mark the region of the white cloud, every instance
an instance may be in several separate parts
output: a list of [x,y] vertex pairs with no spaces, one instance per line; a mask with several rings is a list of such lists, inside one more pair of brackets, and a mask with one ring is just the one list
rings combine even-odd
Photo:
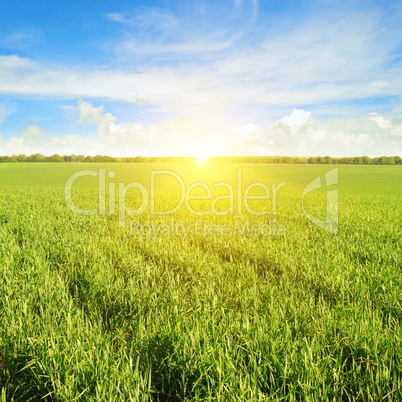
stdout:
[[258,0],[243,0],[234,2],[198,2],[194,3],[188,2],[176,3],[172,11],[151,7],[141,7],[131,12],[116,12],[107,14],[107,18],[115,22],[121,23],[125,28],[121,42],[114,48],[116,56],[124,59],[134,56],[144,56],[154,58],[158,60],[174,60],[179,56],[202,57],[206,54],[217,53],[227,49],[246,35],[254,25],[257,19],[258,9]]
[[[372,156],[402,154],[402,122],[397,120],[392,121],[379,114],[367,114],[357,118],[332,118],[325,120],[317,120],[307,111],[293,110],[291,114],[273,124],[267,134],[267,139],[270,143],[270,149],[281,156],[285,154],[301,156],[318,155],[344,156],[367,155]],[[306,117],[301,124],[295,124],[295,121],[299,122],[302,115]]]
[[105,16],[112,21],[122,23],[127,25],[131,27],[139,28],[143,29],[150,28],[157,30],[168,30],[175,28],[177,25],[177,19],[172,13],[165,10],[153,8],[143,8],[133,12],[126,13],[118,12],[110,13]]
[[31,46],[38,43],[41,39],[42,33],[40,29],[32,28],[21,28],[23,29],[13,31],[9,33],[2,32],[0,39],[0,48],[9,48],[21,50],[25,50]]
[[[235,105],[256,104],[296,107],[303,107],[375,97],[391,96],[400,97],[402,92],[402,62],[396,60],[402,33],[395,28],[395,35],[390,38],[383,33],[376,19],[353,15],[328,26],[328,21],[317,21],[311,26],[305,25],[285,31],[250,46],[239,46],[234,50],[222,52],[230,43],[229,37],[222,41],[218,41],[211,37],[189,41],[153,42],[151,46],[139,39],[128,39],[116,45],[115,49],[130,53],[132,49],[139,52],[152,52],[161,57],[167,52],[176,56],[174,65],[160,63],[136,66],[125,71],[109,69],[66,68],[55,65],[46,66],[17,56],[0,56],[0,92],[19,95],[39,95],[48,97],[77,98],[103,98],[150,104],[157,108],[168,108],[179,110],[194,104],[215,109],[217,105],[229,108]],[[218,51],[217,55],[206,63],[199,61],[202,54],[210,51]],[[180,58],[184,54],[196,54],[194,59]]]
[[[181,110],[192,106],[213,109],[248,104],[308,108],[312,105],[322,106],[372,97],[393,96],[401,102],[402,84],[402,62],[400,56],[402,32],[399,15],[383,15],[379,9],[368,8],[353,11],[348,5],[341,6],[345,10],[321,15],[313,12],[296,19],[279,18],[279,22],[263,14],[257,23],[258,5],[257,0],[231,0],[226,2],[196,3],[181,7],[176,7],[176,11],[145,7],[129,12],[115,12],[107,15],[108,19],[117,22],[122,31],[119,41],[102,43],[105,49],[119,68],[85,67],[85,64],[69,67],[52,64],[44,64],[14,55],[0,56],[0,93],[22,96],[39,95],[43,97],[68,99],[91,98],[119,100],[149,104],[155,109]],[[331,113],[337,114],[341,106],[332,107]],[[164,30],[155,35],[155,29]]]
[[0,124],[5,121],[8,116],[14,113],[15,110],[17,106],[16,103],[8,101],[6,101],[0,103]]
[[312,113],[304,110],[296,109],[294,109],[290,115],[289,116],[285,116],[280,119],[278,124],[282,124],[289,127],[292,130],[296,130],[312,121]]
[[173,119],[145,126],[138,123],[118,124],[116,117],[106,111],[102,106],[96,107],[87,102],[79,101],[78,105],[80,112],[82,124],[95,124],[97,128],[97,136],[83,137],[74,135],[60,136],[47,136],[39,126],[33,125],[27,127],[20,135],[0,141],[2,154],[23,153],[29,154],[38,152],[48,155],[56,153],[93,155],[100,154],[115,156],[145,156],[196,155],[200,152],[221,155],[271,155],[314,156],[318,155],[345,156],[366,155],[370,156],[391,155],[402,155],[402,118],[398,117],[393,118],[376,113],[365,114],[358,118],[317,120],[309,111],[297,109],[277,120],[266,128],[251,123],[235,127],[223,133],[218,133],[189,119],[181,118]]
[[72,154],[78,149],[90,151],[92,148],[88,140],[81,137],[72,135],[64,137],[46,136],[42,128],[36,125],[30,125],[18,136],[17,136],[2,140],[1,153],[10,155],[13,154],[25,154],[42,153],[48,155],[57,153],[62,154]]

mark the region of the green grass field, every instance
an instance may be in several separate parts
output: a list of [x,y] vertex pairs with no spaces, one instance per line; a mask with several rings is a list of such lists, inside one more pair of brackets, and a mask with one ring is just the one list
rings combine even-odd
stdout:
[[[402,399],[402,252],[402,166],[366,166],[223,164],[124,164],[21,163],[0,165],[0,383],[2,400],[123,400],[230,400],[389,401]],[[225,182],[236,188],[239,168],[242,176],[242,191],[254,181],[263,182],[271,189],[272,183],[287,183],[277,193],[275,212],[272,200],[250,200],[253,211],[268,211],[268,215],[256,216],[244,210],[238,214],[239,201],[236,194],[233,214],[196,216],[183,207],[171,215],[154,216],[148,207],[141,215],[119,217],[119,196],[114,214],[109,212],[112,189],[118,190],[118,183],[140,182],[150,190],[150,171],[169,170],[180,175],[187,186],[200,181],[212,188],[214,183]],[[339,230],[335,235],[324,230],[308,220],[302,209],[301,197],[304,187],[318,176],[324,184],[324,174],[335,167],[339,168],[338,196]],[[105,214],[77,215],[68,208],[64,194],[65,183],[73,173],[84,170],[106,169],[106,195]],[[98,178],[87,176],[77,180],[72,191],[72,200],[81,209],[99,208]],[[179,187],[176,179],[165,175],[158,178],[155,204],[159,211],[177,205]],[[305,212],[325,220],[326,193],[324,188],[305,195]],[[286,233],[230,232],[238,224],[281,226]],[[126,193],[127,208],[138,209],[141,202],[139,191],[131,190]],[[208,200],[194,200],[189,202],[196,211],[206,211],[211,207]],[[222,199],[216,203],[218,211],[225,211],[231,202]],[[156,235],[146,231],[153,225],[167,230]],[[195,224],[202,221],[207,230],[194,231]],[[212,190],[213,198],[224,194],[221,188]],[[185,235],[179,230],[188,226],[191,230]],[[117,174],[112,180],[107,175],[111,170]],[[228,231],[217,233],[225,224]]]

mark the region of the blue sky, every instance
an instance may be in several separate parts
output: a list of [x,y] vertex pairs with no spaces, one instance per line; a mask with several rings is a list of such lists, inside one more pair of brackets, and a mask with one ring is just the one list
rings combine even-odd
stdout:
[[402,154],[402,3],[373,1],[267,1],[249,0],[185,2],[164,0],[152,2],[136,1],[8,2],[2,5],[0,22],[0,154],[41,152],[45,154],[59,153],[108,154],[116,156],[135,155],[251,154],[256,155],[331,155],[336,156]]

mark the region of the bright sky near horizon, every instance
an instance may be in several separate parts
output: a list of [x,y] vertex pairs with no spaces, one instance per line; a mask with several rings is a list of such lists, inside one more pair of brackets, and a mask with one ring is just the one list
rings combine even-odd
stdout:
[[344,156],[367,155],[402,155],[402,1],[260,1],[256,0],[206,1],[125,1],[85,0],[68,2],[19,0],[3,2],[0,14],[0,155],[24,153],[106,155],[116,156],[213,155],[275,155],[308,156],[321,155]]

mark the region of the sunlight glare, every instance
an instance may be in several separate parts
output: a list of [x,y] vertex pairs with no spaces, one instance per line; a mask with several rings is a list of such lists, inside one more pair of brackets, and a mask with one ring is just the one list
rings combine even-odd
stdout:
[[205,163],[207,162],[209,157],[207,156],[209,155],[203,154],[202,155],[198,155],[197,158],[199,163]]

